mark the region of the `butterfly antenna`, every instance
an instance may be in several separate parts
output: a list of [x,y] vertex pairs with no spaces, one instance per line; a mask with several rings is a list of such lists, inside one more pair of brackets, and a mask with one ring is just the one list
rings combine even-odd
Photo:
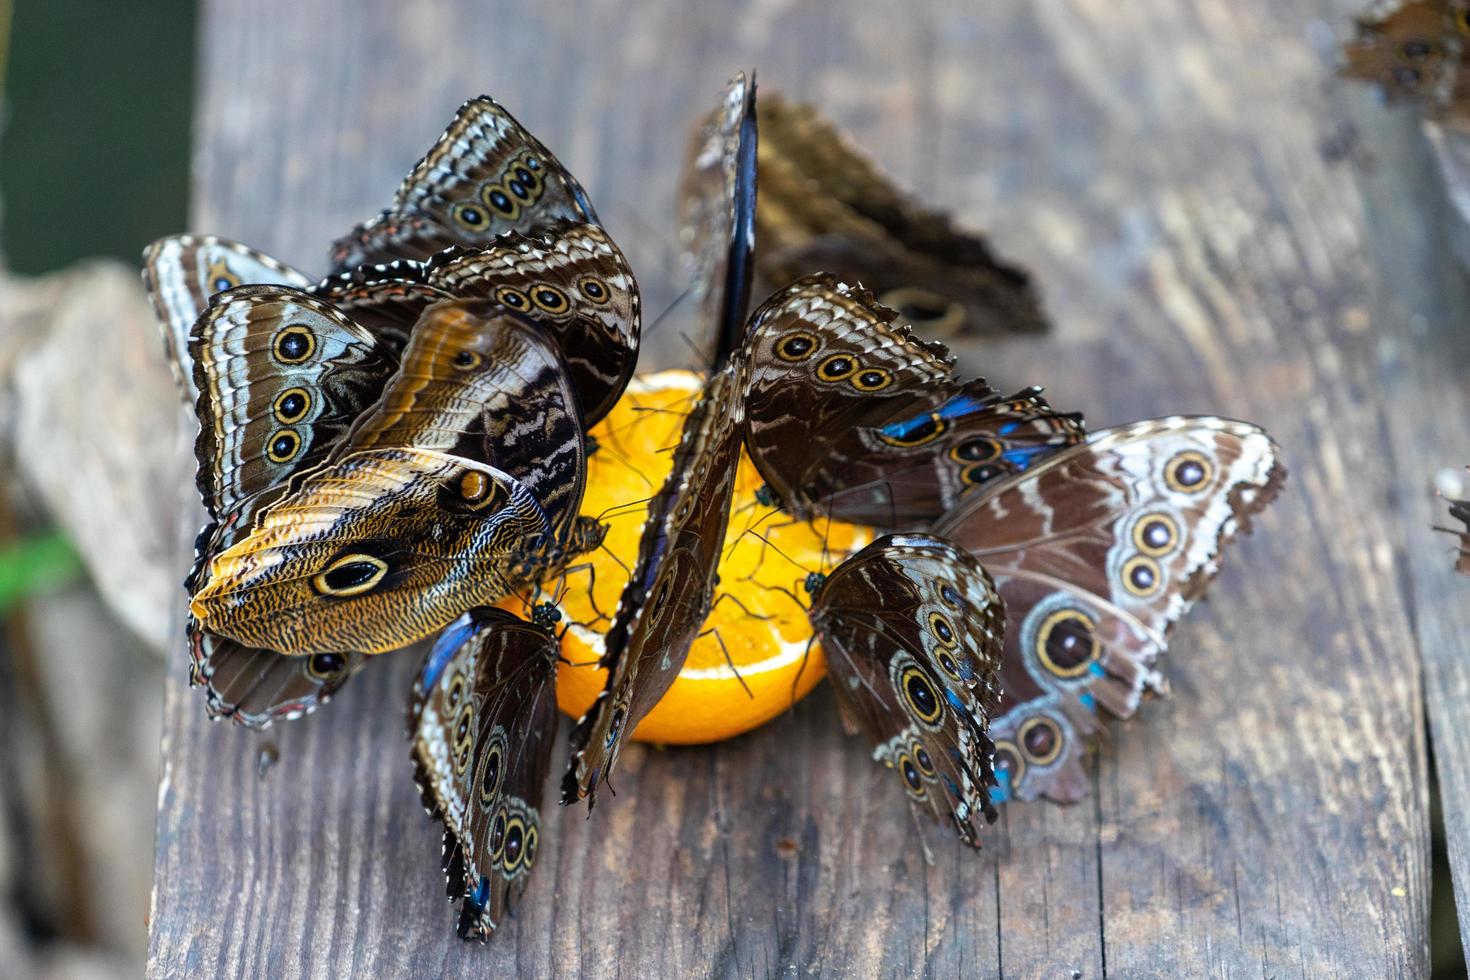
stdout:
[[640,506],[646,505],[654,499],[653,495],[624,503],[610,506],[596,516],[595,520],[599,523],[614,516],[624,516],[620,512],[626,510],[630,512]]
[[723,601],[728,599],[738,607],[750,618],[760,621],[769,621],[776,618],[772,615],[762,615],[753,613],[733,592],[721,592],[709,609],[711,613]]
[[683,302],[695,289],[692,284],[683,289],[654,320],[643,332],[642,337],[646,339],[652,336],[665,321],[672,312],[680,306]]
[[810,574],[810,570],[788,555],[766,537],[753,529],[749,529],[743,533],[757,537],[763,541],[791,564],[806,573]]
[[744,680],[734,662],[718,629],[713,628],[698,635],[697,639],[713,634],[723,652],[726,661],[742,687],[750,700],[755,699],[753,693]]
[[[809,637],[804,649],[798,670],[792,680],[791,695],[791,702],[793,707],[798,700],[797,693],[799,683],[808,663],[810,651],[817,638],[814,632]],[[802,605],[796,596],[788,591],[789,595],[800,605]]]

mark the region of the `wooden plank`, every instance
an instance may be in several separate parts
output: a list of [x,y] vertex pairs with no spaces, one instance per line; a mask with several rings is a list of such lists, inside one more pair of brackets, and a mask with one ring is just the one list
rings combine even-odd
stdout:
[[[824,690],[759,732],[713,748],[630,752],[617,789],[589,821],[579,810],[550,812],[539,871],[516,918],[484,949],[454,940],[436,866],[438,830],[421,815],[408,775],[402,708],[413,665],[404,658],[362,676],[319,716],[256,736],[208,723],[177,662],[169,681],[150,963],[151,974],[767,975],[792,969],[823,975],[1422,975],[1427,969],[1426,763],[1417,647],[1395,559],[1404,549],[1392,431],[1424,416],[1420,395],[1400,383],[1401,413],[1370,393],[1381,380],[1381,331],[1413,336],[1384,289],[1358,171],[1319,152],[1349,116],[1309,38],[1319,17],[1345,23],[1347,4],[1140,0],[1005,0],[999,3],[858,4],[848,8],[646,0],[545,10],[518,5],[260,2],[249,9],[213,0],[205,5],[195,226],[246,239],[314,269],[331,235],[379,206],[462,98],[487,90],[508,104],[583,180],[633,262],[652,312],[676,295],[671,208],[684,130],[736,68],[757,65],[763,85],[822,102],[908,184],[985,227],[1037,273],[1058,326],[1051,339],[991,342],[961,353],[1002,387],[1036,381],[1098,425],[1177,411],[1215,411],[1263,422],[1280,438],[1293,474],[1285,495],[1233,555],[1209,602],[1179,630],[1167,668],[1177,695],[1111,735],[1097,755],[1095,795],[1079,807],[1012,806],[980,856],[931,834],[935,864],[926,866],[904,803],[858,742],[842,739]],[[281,760],[259,775],[264,740]]]

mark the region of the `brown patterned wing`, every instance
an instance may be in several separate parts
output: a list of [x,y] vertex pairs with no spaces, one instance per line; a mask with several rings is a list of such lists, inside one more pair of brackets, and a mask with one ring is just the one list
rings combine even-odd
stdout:
[[235,241],[214,236],[174,235],[154,241],[143,254],[143,280],[160,325],[166,357],[181,393],[191,408],[199,396],[194,384],[193,362],[189,354],[189,336],[196,322],[208,307],[211,296],[241,285],[275,283],[304,289],[311,284],[308,276],[267,255]]
[[637,284],[623,254],[603,230],[594,225],[561,223],[544,233],[531,236],[509,234],[487,249],[449,250],[429,262],[427,281],[440,291],[456,297],[487,297],[514,311],[531,316],[557,340],[582,408],[585,424],[590,427],[606,415],[625,389],[636,364],[641,328],[641,302]]
[[462,901],[458,926],[460,937],[486,939],[524,889],[539,852],[540,807],[558,721],[554,692],[558,647],[553,635],[504,611],[487,607],[468,612],[442,631],[426,658],[409,701],[409,735],[417,785],[428,813],[444,824],[443,862],[450,900]]
[[329,700],[366,661],[361,654],[317,654],[306,657],[287,657],[270,650],[249,648],[235,642],[203,632],[191,615],[187,621],[186,632],[191,658],[190,685],[205,688],[208,715],[214,719],[228,718],[249,729],[262,730],[279,720],[292,720],[310,713]]
[[989,791],[995,783],[988,726],[996,711],[1005,615],[989,575],[970,555],[946,541],[925,534],[882,537],[842,563],[815,594],[810,616],[825,653],[839,707],[849,733],[862,730],[874,744],[874,758],[897,772],[909,798],[941,820],[951,822],[968,845],[979,847],[975,817],[996,818]]
[[1356,38],[1344,46],[1343,76],[1375,83],[1388,101],[1420,103],[1432,113],[1460,123],[1470,117],[1470,72],[1465,71],[1466,41],[1470,36],[1470,6],[1461,0],[1411,0],[1393,8],[1358,20]]
[[327,301],[396,352],[405,346],[416,322],[429,305],[451,296],[427,283],[424,263],[400,259],[386,265],[360,267],[328,277],[312,287],[309,291]]
[[933,532],[967,548],[990,572],[1005,603],[1008,621],[1002,676],[1001,716],[993,724],[1001,798],[1075,800],[1086,794],[1087,781],[1080,761],[1097,707],[1122,718],[1132,715],[1145,692],[1163,687],[1156,665],[1172,629],[1217,573],[1224,545],[1275,497],[1286,474],[1276,446],[1263,430],[1245,423],[1209,417],[1169,417],[1092,433],[1087,443],[1062,451],[966,500],[934,525]]
[[1462,500],[1450,500],[1449,516],[1465,525],[1465,529],[1461,531],[1454,531],[1459,540],[1459,553],[1456,564],[1456,570],[1462,574],[1470,574],[1470,501]]
[[774,92],[762,101],[759,112],[762,135],[759,158],[762,194],[757,214],[757,234],[763,246],[757,257],[758,271],[767,283],[778,284],[820,270],[866,285],[928,337],[958,334],[1036,332],[1048,326],[1029,275],[996,255],[981,235],[958,228],[946,214],[926,208],[898,188],[849,137],[810,105],[790,102]]
[[1049,453],[1083,439],[1080,416],[1054,412],[1033,388],[1004,399],[982,380],[961,383],[953,376],[952,359],[943,345],[916,340],[894,312],[874,302],[870,294],[823,274],[801,279],[773,295],[752,317],[745,354],[751,371],[746,448],[785,510],[804,518],[826,511],[839,519],[892,529],[920,526],[938,517],[976,487],[1027,467]]
[[749,78],[738,72],[727,88],[719,108],[704,119],[691,136],[679,192],[678,215],[681,258],[701,310],[698,320],[706,332],[692,340],[701,367],[717,369],[739,348],[745,324],[753,274],[757,207],[757,181],[758,137],[754,72]]
[[707,616],[716,585],[718,562],[726,531],[743,430],[741,395],[744,382],[737,363],[714,375],[686,421],[668,479],[650,505],[636,563],[604,641],[603,665],[610,670],[606,686],[572,732],[573,760],[561,786],[563,804],[594,797],[598,784],[609,779],[624,739],[661,698],[677,676]]
[[443,135],[405,179],[397,193],[392,207],[334,243],[329,258],[333,273],[400,259],[425,259],[446,247],[487,245],[506,232],[531,231],[561,219],[597,223],[597,217],[583,188],[549,151],[494,100],[485,95],[464,103]]
[[260,512],[251,531],[208,561],[206,582],[194,593],[190,609],[204,630],[250,647],[298,655],[352,651],[375,653],[402,648],[439,630],[469,608],[495,602],[513,591],[509,571],[524,549],[550,537],[550,524],[530,490],[505,472],[468,459],[422,449],[382,448],[355,452],[303,475],[291,492]]

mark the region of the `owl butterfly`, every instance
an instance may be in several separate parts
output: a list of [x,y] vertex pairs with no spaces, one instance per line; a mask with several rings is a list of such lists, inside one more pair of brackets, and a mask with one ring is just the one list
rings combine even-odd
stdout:
[[960,382],[954,378],[952,357],[941,344],[916,340],[894,311],[877,304],[867,291],[822,274],[800,279],[773,295],[752,316],[744,354],[750,375],[746,445],[752,459],[785,511],[806,519],[823,511],[840,520],[892,529],[920,527],[944,513],[966,495],[1084,438],[1080,415],[1055,413],[1033,388],[1003,398],[982,380]]
[[610,777],[624,739],[663,696],[677,676],[709,612],[716,584],[718,563],[725,536],[744,427],[743,404],[744,375],[737,360],[713,376],[686,421],[668,479],[649,505],[636,562],[604,641],[602,664],[609,671],[605,688],[577,724],[571,737],[574,760],[562,783],[563,804],[595,796],[597,785]]
[[1134,714],[1145,691],[1157,690],[1163,681],[1154,668],[1171,631],[1216,574],[1224,545],[1275,497],[1285,476],[1277,447],[1261,428],[1212,417],[1169,417],[1091,433],[1087,442],[1062,450],[967,497],[932,526],[932,532],[968,550],[992,576],[1007,613],[999,715],[990,730],[996,745],[997,798],[1076,800],[1087,792],[1081,761],[1084,737],[1096,726],[1096,707],[1123,718]]
[[702,365],[719,368],[740,345],[751,288],[757,212],[757,125],[755,72],[748,78],[741,72],[730,83],[720,106],[691,136],[678,201],[678,217],[683,266],[692,278],[694,295],[701,303],[700,323],[715,335],[699,337],[693,341]]
[[1376,83],[1389,101],[1413,101],[1424,105],[1434,114],[1462,127],[1470,121],[1470,72],[1463,71],[1467,40],[1470,36],[1470,4],[1462,0],[1411,0],[1393,8],[1376,5],[1369,15],[1357,20],[1357,38],[1345,45],[1344,76]]
[[426,311],[377,403],[360,417],[325,465],[303,475],[257,517],[250,532],[208,561],[209,581],[194,593],[192,609],[209,631],[251,646],[297,654],[390,651],[424,638],[473,606],[489,604],[556,571],[571,556],[596,546],[603,530],[595,521],[578,516],[585,478],[585,450],[576,396],[554,341],[534,322],[487,300],[443,301]]
[[391,207],[333,244],[329,260],[333,273],[397,259],[425,259],[448,246],[488,245],[507,232],[534,230],[561,219],[598,224],[597,216],[583,188],[549,151],[494,100],[483,96],[464,103],[443,135],[403,180]]
[[1449,513],[1451,517],[1465,525],[1465,530],[1456,532],[1459,538],[1459,554],[1456,565],[1456,571],[1465,574],[1470,574],[1470,501],[1464,500],[1450,500]]
[[909,798],[941,820],[949,819],[967,844],[979,846],[974,817],[996,818],[989,791],[995,783],[988,726],[1000,695],[997,686],[1006,616],[990,578],[976,560],[949,542],[923,534],[882,537],[839,565],[815,592],[809,615],[825,654],[842,720],[849,734],[862,730],[875,744],[874,758],[897,772]]
[[487,938],[525,886],[539,850],[541,802],[558,721],[554,691],[558,646],[553,635],[504,611],[481,608],[466,613],[440,633],[423,664],[411,696],[408,727],[416,779],[426,810],[444,825],[443,864],[451,900],[462,900],[458,930],[461,938]]
[[176,235],[156,240],[144,253],[144,282],[159,320],[167,360],[186,401],[192,408],[199,396],[189,342],[191,332],[213,296],[241,285],[274,284],[301,290],[331,305],[391,348],[401,347],[421,310],[440,296],[422,281],[415,264],[398,263],[358,269],[316,284],[291,266],[237,242],[213,236]]

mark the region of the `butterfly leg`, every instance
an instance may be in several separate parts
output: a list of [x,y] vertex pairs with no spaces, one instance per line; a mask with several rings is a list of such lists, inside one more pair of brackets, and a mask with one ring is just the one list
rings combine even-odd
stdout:
[[754,695],[744,680],[730,655],[725,643],[717,628],[712,628],[697,635],[696,639],[713,634],[719,645],[725,657],[727,663],[731,668],[740,684],[750,699],[754,699]]

